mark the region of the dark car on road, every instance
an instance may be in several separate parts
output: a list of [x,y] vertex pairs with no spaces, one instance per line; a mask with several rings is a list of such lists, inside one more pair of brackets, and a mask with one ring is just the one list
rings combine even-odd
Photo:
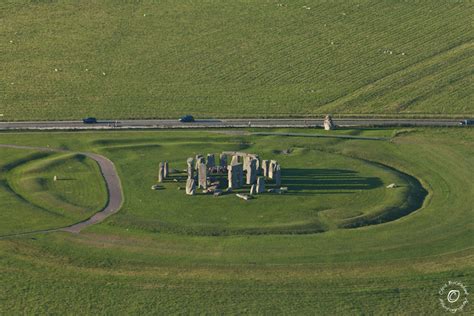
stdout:
[[179,122],[187,123],[188,122],[194,122],[195,120],[193,116],[191,115],[186,115],[182,117],[179,120]]
[[474,125],[474,120],[470,119],[472,120],[467,119],[465,120],[463,120],[458,123],[462,126],[470,125]]
[[93,124],[97,123],[97,119],[93,117],[88,117],[83,119],[83,123],[88,124]]

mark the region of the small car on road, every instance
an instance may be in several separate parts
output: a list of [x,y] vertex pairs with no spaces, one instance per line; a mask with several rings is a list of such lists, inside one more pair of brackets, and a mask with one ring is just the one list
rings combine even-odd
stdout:
[[93,124],[97,123],[97,119],[94,117],[88,117],[83,119],[83,123],[88,124]]
[[190,122],[194,122],[195,120],[193,116],[191,115],[186,115],[182,117],[179,120],[179,122],[185,123]]
[[474,125],[474,120],[465,119],[467,120],[463,120],[459,122],[459,125],[464,126],[470,125]]

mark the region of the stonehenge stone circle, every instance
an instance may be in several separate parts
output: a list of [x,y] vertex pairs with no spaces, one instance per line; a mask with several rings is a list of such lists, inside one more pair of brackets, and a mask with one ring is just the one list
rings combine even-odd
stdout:
[[[229,151],[218,154],[210,153],[205,156],[199,154],[194,157],[187,158],[186,163],[186,195],[197,195],[197,189],[203,188],[202,193],[209,194],[216,196],[227,194],[231,192],[235,189],[240,189],[247,185],[245,188],[249,190],[249,194],[239,194],[241,198],[250,199],[254,195],[261,194],[267,192],[266,187],[267,181],[271,180],[269,192],[278,192],[279,188],[273,188],[273,182],[275,186],[281,186],[281,167],[277,160],[260,160],[259,155],[242,152],[234,152]],[[158,182],[163,182],[170,175],[169,162],[159,162]],[[227,164],[230,156],[231,163]],[[175,182],[179,182],[179,179],[174,179]],[[217,156],[219,161],[215,162]],[[177,171],[170,171],[173,173]]]

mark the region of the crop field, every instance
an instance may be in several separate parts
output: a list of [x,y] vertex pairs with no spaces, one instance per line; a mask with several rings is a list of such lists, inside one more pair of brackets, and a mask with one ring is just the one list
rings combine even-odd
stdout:
[[105,119],[146,118],[172,118],[189,113],[199,118],[212,117],[307,117],[330,113],[337,115],[368,116],[445,117],[474,115],[472,104],[473,46],[472,16],[474,12],[472,1],[444,0],[432,1],[341,1],[282,1],[278,0],[220,1],[170,1],[133,1],[7,0],[0,3],[1,32],[0,37],[1,64],[0,77],[0,121],[31,120],[66,120],[92,116]]
[[[68,149],[60,153],[41,152],[32,149],[0,148],[0,314],[285,314],[443,314],[438,292],[447,281],[460,281],[471,289],[474,279],[473,225],[474,185],[474,130],[469,128],[417,129],[343,129],[324,133],[318,129],[297,130],[307,136],[282,136],[271,133],[293,131],[288,129],[267,130],[265,135],[246,130],[142,131],[0,133],[0,144]],[[179,189],[187,158],[197,154],[218,153],[225,150],[258,153],[261,158],[278,160],[282,166],[282,185],[288,186],[288,193],[258,195],[250,201],[244,201],[231,194],[216,197],[200,193],[191,197]],[[106,200],[106,190],[98,168],[83,152],[99,153],[113,161],[121,179],[125,201],[119,212],[77,234],[57,232],[10,235],[65,226],[82,220],[103,207]],[[168,160],[173,171],[161,190],[149,189],[157,180],[158,162]],[[470,301],[463,312],[473,314]],[[346,135],[364,138],[339,138]],[[386,188],[396,182],[397,188]]]

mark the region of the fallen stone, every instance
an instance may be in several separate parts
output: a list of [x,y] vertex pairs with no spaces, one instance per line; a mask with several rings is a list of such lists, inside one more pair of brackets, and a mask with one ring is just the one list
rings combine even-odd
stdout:
[[394,183],[390,184],[385,188],[387,188],[392,189],[390,188],[395,188],[398,186]]
[[158,185],[152,185],[151,188],[153,190],[158,190],[162,189],[162,187]]
[[236,194],[236,196],[242,199],[246,200],[246,201],[251,199],[251,196],[243,194]]

